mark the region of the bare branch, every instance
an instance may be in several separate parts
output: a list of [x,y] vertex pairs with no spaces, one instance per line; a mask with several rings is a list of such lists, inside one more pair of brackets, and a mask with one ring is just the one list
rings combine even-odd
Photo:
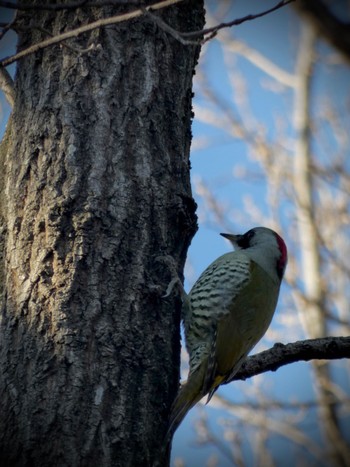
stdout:
[[0,64],[0,88],[4,93],[7,100],[11,107],[13,107],[14,103],[14,86],[13,81],[10,75],[6,69],[2,66]]
[[296,0],[282,0],[277,4],[273,7],[260,13],[256,14],[252,14],[233,20],[229,22],[223,22],[218,25],[198,31],[185,33],[181,33],[184,38],[196,38],[209,34],[211,35],[205,40],[208,40],[212,38],[216,35],[218,31],[225,28],[229,28],[233,26],[239,25],[247,21],[251,21],[264,16],[277,10],[285,6],[290,3]]
[[[98,7],[112,5],[126,5],[125,0],[108,0],[101,2],[95,1],[79,0],[81,1],[66,3],[56,3],[42,4],[29,4],[17,3],[5,1],[0,1],[0,7],[19,10],[23,11],[36,10],[47,10],[52,11],[67,10],[71,10],[83,7]],[[128,4],[131,4],[136,6],[143,5],[145,2],[138,0],[128,0]]]
[[[138,9],[131,12],[124,14],[98,20],[92,23],[82,26],[71,31],[69,31],[33,45],[18,53],[1,61],[0,65],[7,66],[24,57],[50,46],[63,42],[63,41],[104,26],[115,24],[139,17],[144,14],[143,9]],[[165,0],[144,8],[147,9],[158,10],[181,2],[184,0]]]
[[254,414],[252,417],[252,411],[250,407],[245,405],[240,407],[235,406],[220,393],[216,393],[211,402],[211,407],[222,409],[238,418],[243,421],[245,427],[248,425],[255,426],[260,430],[267,427],[271,433],[277,433],[279,435],[291,440],[295,443],[308,449],[319,461],[324,455],[319,445],[310,437],[290,422],[290,417],[279,419],[271,416],[267,417],[267,414],[258,410],[254,410]]
[[328,337],[295,342],[287,344],[277,343],[270,349],[250,357],[246,361],[236,375],[225,383],[226,384],[236,380],[246,380],[246,379],[268,371],[275,371],[283,366],[300,361],[321,360],[330,360],[346,358],[350,358],[350,336],[345,337]]
[[183,33],[177,31],[172,28],[160,18],[148,12],[145,13],[156,22],[160,28],[167,32],[175,38],[180,42],[185,45],[191,45],[197,43],[190,41],[184,39],[189,38],[195,39],[200,38],[208,34],[210,35],[203,41],[203,43],[213,38],[217,33],[220,29],[227,28],[234,26],[239,25],[247,21],[253,20],[266,15],[296,0],[281,0],[278,4],[271,8],[263,12],[256,14],[251,14],[244,17],[233,20],[229,22],[224,22],[217,25],[213,27],[198,31]]
[[234,53],[239,54],[256,66],[282,84],[288,87],[294,88],[295,84],[295,76],[277,65],[271,60],[255,49],[252,48],[243,42],[235,39],[236,40],[229,40],[227,43],[227,47],[230,52]]
[[[74,47],[64,42],[62,44],[63,48],[64,47],[79,55],[85,54],[86,53],[96,48],[96,44],[92,43],[88,47],[83,49],[83,48]],[[51,32],[40,26],[39,26],[34,25],[29,28],[33,29],[37,28],[36,29],[50,37],[55,37]]]
[[[129,20],[144,15],[148,12],[161,9],[181,2],[184,0],[164,0],[164,1],[149,5],[124,14],[102,19],[56,36],[31,46],[19,53],[0,61],[0,65],[6,66],[28,55],[36,52],[49,46],[63,42],[63,41],[80,35],[91,30]],[[184,33],[176,31],[168,25],[162,20],[149,13],[149,16],[165,31],[170,34],[185,45],[196,45],[196,43],[187,39],[202,39],[204,35],[209,35],[203,42],[205,42],[213,38],[220,29],[226,28],[241,24],[245,22],[259,18],[268,14],[296,0],[281,0],[278,4],[271,8],[260,13],[245,16],[226,23],[222,23],[216,26],[198,31]],[[88,2],[82,2],[84,6]],[[102,6],[99,2],[98,6]]]
[[0,27],[3,29],[0,32],[0,40],[4,37],[7,32],[12,29],[15,23],[15,19],[8,23],[0,23]]

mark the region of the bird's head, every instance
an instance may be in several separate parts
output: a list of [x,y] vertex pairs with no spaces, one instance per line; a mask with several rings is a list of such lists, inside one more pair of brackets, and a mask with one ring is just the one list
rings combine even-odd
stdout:
[[285,242],[277,233],[270,229],[265,227],[255,227],[242,235],[238,235],[221,233],[221,235],[229,240],[236,249],[245,250],[248,255],[255,261],[267,270],[273,268],[279,279],[282,280],[288,260],[287,248]]

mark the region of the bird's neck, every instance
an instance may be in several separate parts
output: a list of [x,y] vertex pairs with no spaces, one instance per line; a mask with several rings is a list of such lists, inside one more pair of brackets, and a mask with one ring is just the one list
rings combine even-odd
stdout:
[[244,250],[245,254],[252,260],[260,266],[270,277],[275,283],[280,283],[280,278],[279,278],[276,270],[278,259],[276,256],[274,251],[267,246],[266,248],[260,246],[256,248],[252,247],[248,249]]

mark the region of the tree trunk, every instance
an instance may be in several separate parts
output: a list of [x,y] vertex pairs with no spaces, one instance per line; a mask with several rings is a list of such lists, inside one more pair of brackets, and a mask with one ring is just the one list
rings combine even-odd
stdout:
[[[313,339],[328,335],[325,312],[325,298],[322,283],[322,263],[319,242],[318,226],[315,219],[316,207],[314,196],[312,172],[310,168],[312,164],[311,153],[311,121],[310,94],[313,74],[315,45],[317,34],[313,27],[306,23],[302,27],[296,75],[294,121],[297,132],[294,159],[294,187],[298,203],[297,224],[299,232],[301,271],[304,287],[304,294],[305,300],[301,307],[303,311],[302,320],[307,336]],[[336,399],[331,378],[331,370],[329,362],[314,360],[312,364],[314,371],[316,387],[320,410],[320,417],[328,453],[330,466],[345,467],[349,465],[350,450],[343,435],[337,409]]]
[[[159,459],[169,408],[178,386],[180,299],[174,292],[168,300],[161,298],[171,277],[168,268],[156,257],[172,256],[181,275],[188,246],[196,228],[195,206],[191,194],[189,171],[192,75],[199,53],[199,47],[182,45],[145,17],[81,35],[66,44],[46,49],[21,60],[17,70],[15,107],[1,149],[1,165],[6,171],[1,181],[2,261],[2,289],[0,365],[0,466],[151,466]],[[68,11],[27,13],[20,16],[21,25],[37,24],[54,34],[127,9],[107,7]],[[199,30],[203,24],[203,4],[199,0],[183,3],[156,13],[176,30]],[[19,47],[23,48],[47,37],[42,31],[27,28],[19,34]],[[93,42],[95,49],[79,54],[76,49],[85,49]]]

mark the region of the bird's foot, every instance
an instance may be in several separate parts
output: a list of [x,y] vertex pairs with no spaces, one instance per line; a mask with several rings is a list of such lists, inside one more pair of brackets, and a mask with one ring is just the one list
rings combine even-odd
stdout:
[[169,297],[176,287],[178,289],[183,300],[187,295],[185,291],[181,280],[178,274],[176,267],[176,263],[172,256],[168,255],[164,256],[160,256],[156,257],[156,261],[160,262],[166,265],[171,275],[171,279],[168,285],[164,295],[162,295],[162,298],[166,298]]

